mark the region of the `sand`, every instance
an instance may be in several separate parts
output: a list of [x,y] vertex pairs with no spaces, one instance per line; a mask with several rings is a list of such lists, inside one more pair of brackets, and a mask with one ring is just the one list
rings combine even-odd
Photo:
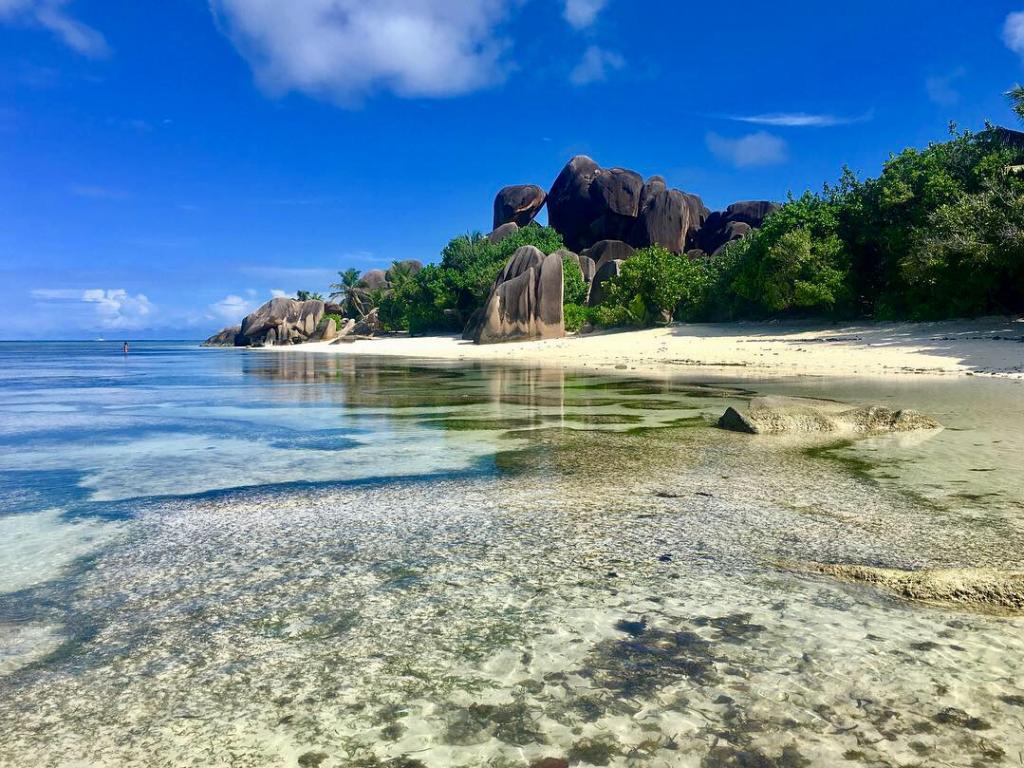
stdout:
[[1024,319],[988,318],[979,320],[926,323],[868,323],[843,325],[786,323],[677,324],[655,329],[595,333],[561,339],[479,346],[451,336],[419,337],[388,337],[341,344],[317,343],[302,345],[301,350],[344,355],[375,355],[426,359],[535,362],[591,369],[624,369],[646,374],[715,369],[727,375],[886,376],[897,374],[982,375],[1024,379]]

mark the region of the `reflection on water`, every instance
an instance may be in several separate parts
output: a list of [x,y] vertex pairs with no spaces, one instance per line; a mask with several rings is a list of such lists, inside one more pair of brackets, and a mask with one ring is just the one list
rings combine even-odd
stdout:
[[[936,413],[951,428],[918,445],[882,438],[849,446],[797,443],[721,432],[710,425],[725,408],[761,391],[891,404],[894,393],[867,384],[660,382],[525,367],[417,365],[301,354],[170,349],[119,372],[97,357],[78,362],[94,375],[7,373],[5,415],[30,402],[49,426],[4,424],[0,493],[13,546],[0,540],[0,559],[18,564],[18,576],[0,584],[0,765],[527,766],[547,756],[578,765],[712,766],[903,765],[1019,765],[1024,747],[1024,622],[907,604],[870,590],[778,570],[779,560],[847,561],[894,566],[1020,566],[1024,490],[1009,479],[1019,446],[1019,386],[1004,382],[921,383],[897,392],[901,404]],[[64,384],[39,389],[38,375]]]

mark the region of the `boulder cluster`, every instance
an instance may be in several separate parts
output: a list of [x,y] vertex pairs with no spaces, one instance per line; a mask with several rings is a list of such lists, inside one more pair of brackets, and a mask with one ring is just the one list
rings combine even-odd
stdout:
[[562,254],[558,251],[546,256],[536,247],[527,245],[517,249],[496,280],[485,307],[471,321],[463,336],[479,343],[562,337],[565,333],[562,304],[564,287]]
[[[743,238],[762,225],[766,217],[779,208],[779,204],[767,201],[745,201],[732,204],[722,211],[710,211],[699,196],[668,187],[663,176],[652,176],[646,179],[630,169],[601,167],[589,157],[579,155],[567,162],[547,193],[534,184],[507,186],[499,191],[494,201],[493,231],[487,236],[495,243],[532,222],[546,204],[549,224],[561,235],[567,249],[559,253],[579,265],[590,305],[600,304],[605,298],[604,284],[619,273],[622,263],[630,258],[636,249],[657,245],[695,260],[716,254],[730,242]],[[504,277],[498,277],[488,301],[488,313],[493,314],[492,307],[501,307],[502,322],[492,324],[495,333],[480,333],[480,317],[476,317],[465,335],[480,342],[545,338],[565,333],[552,330],[563,325],[559,309],[559,321],[541,323],[522,313],[535,311],[537,304],[521,296],[512,297]],[[521,260],[518,250],[509,264]]]

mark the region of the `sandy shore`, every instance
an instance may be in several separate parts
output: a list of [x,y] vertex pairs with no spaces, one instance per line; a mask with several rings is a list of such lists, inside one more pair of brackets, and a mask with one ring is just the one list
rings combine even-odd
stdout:
[[301,350],[344,355],[396,356],[423,359],[516,361],[558,364],[573,368],[624,369],[650,374],[710,369],[733,375],[885,376],[896,374],[983,375],[1024,379],[1024,319],[989,318],[980,320],[927,323],[873,323],[840,325],[781,323],[682,324],[646,330],[588,334],[553,340],[481,346],[452,337],[394,337],[340,344],[318,343],[303,345]]

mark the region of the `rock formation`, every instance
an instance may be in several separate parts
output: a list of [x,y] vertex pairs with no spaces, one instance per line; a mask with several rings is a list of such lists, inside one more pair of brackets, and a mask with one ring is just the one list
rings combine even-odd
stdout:
[[819,563],[787,564],[781,566],[790,570],[821,574],[845,581],[868,584],[884,589],[907,599],[953,606],[995,613],[1017,614],[1024,613],[1024,571],[1004,571],[986,568],[937,569],[910,571],[850,564],[825,564]]
[[725,210],[711,213],[696,236],[695,245],[706,254],[713,254],[729,242],[746,236],[754,229],[760,228],[767,217],[781,207],[778,203],[766,201],[741,201],[730,205]]
[[612,278],[618,276],[623,260],[607,260],[603,264],[596,272],[592,281],[588,297],[588,305],[595,306],[601,303],[605,297],[605,283]]
[[752,400],[749,409],[744,412],[730,406],[718,421],[718,426],[727,430],[752,434],[827,434],[832,433],[871,434],[936,429],[942,426],[930,417],[908,409],[894,410],[881,406],[868,406],[842,410],[824,407],[815,407],[785,398],[757,398]]
[[301,343],[309,340],[317,329],[324,314],[324,302],[319,300],[300,301],[284,297],[278,297],[269,301],[243,319],[235,343],[239,346],[267,346]]
[[202,343],[202,346],[235,346],[237,338],[241,329],[239,325],[228,327],[223,329],[217,333],[211,336]]
[[507,237],[518,231],[519,227],[515,222],[508,222],[497,227],[491,232],[487,236],[491,243],[497,244]]
[[476,343],[488,343],[564,337],[562,257],[557,252],[546,256],[534,246],[523,246],[514,253],[496,280],[483,311],[472,334]]
[[591,247],[583,251],[581,255],[586,256],[595,263],[595,273],[609,261],[624,261],[631,257],[636,250],[625,242],[618,240],[603,240],[596,243]]
[[493,229],[497,229],[507,223],[515,223],[519,228],[531,223],[545,203],[546,195],[543,189],[535,185],[514,185],[505,187],[498,192],[494,200]]

